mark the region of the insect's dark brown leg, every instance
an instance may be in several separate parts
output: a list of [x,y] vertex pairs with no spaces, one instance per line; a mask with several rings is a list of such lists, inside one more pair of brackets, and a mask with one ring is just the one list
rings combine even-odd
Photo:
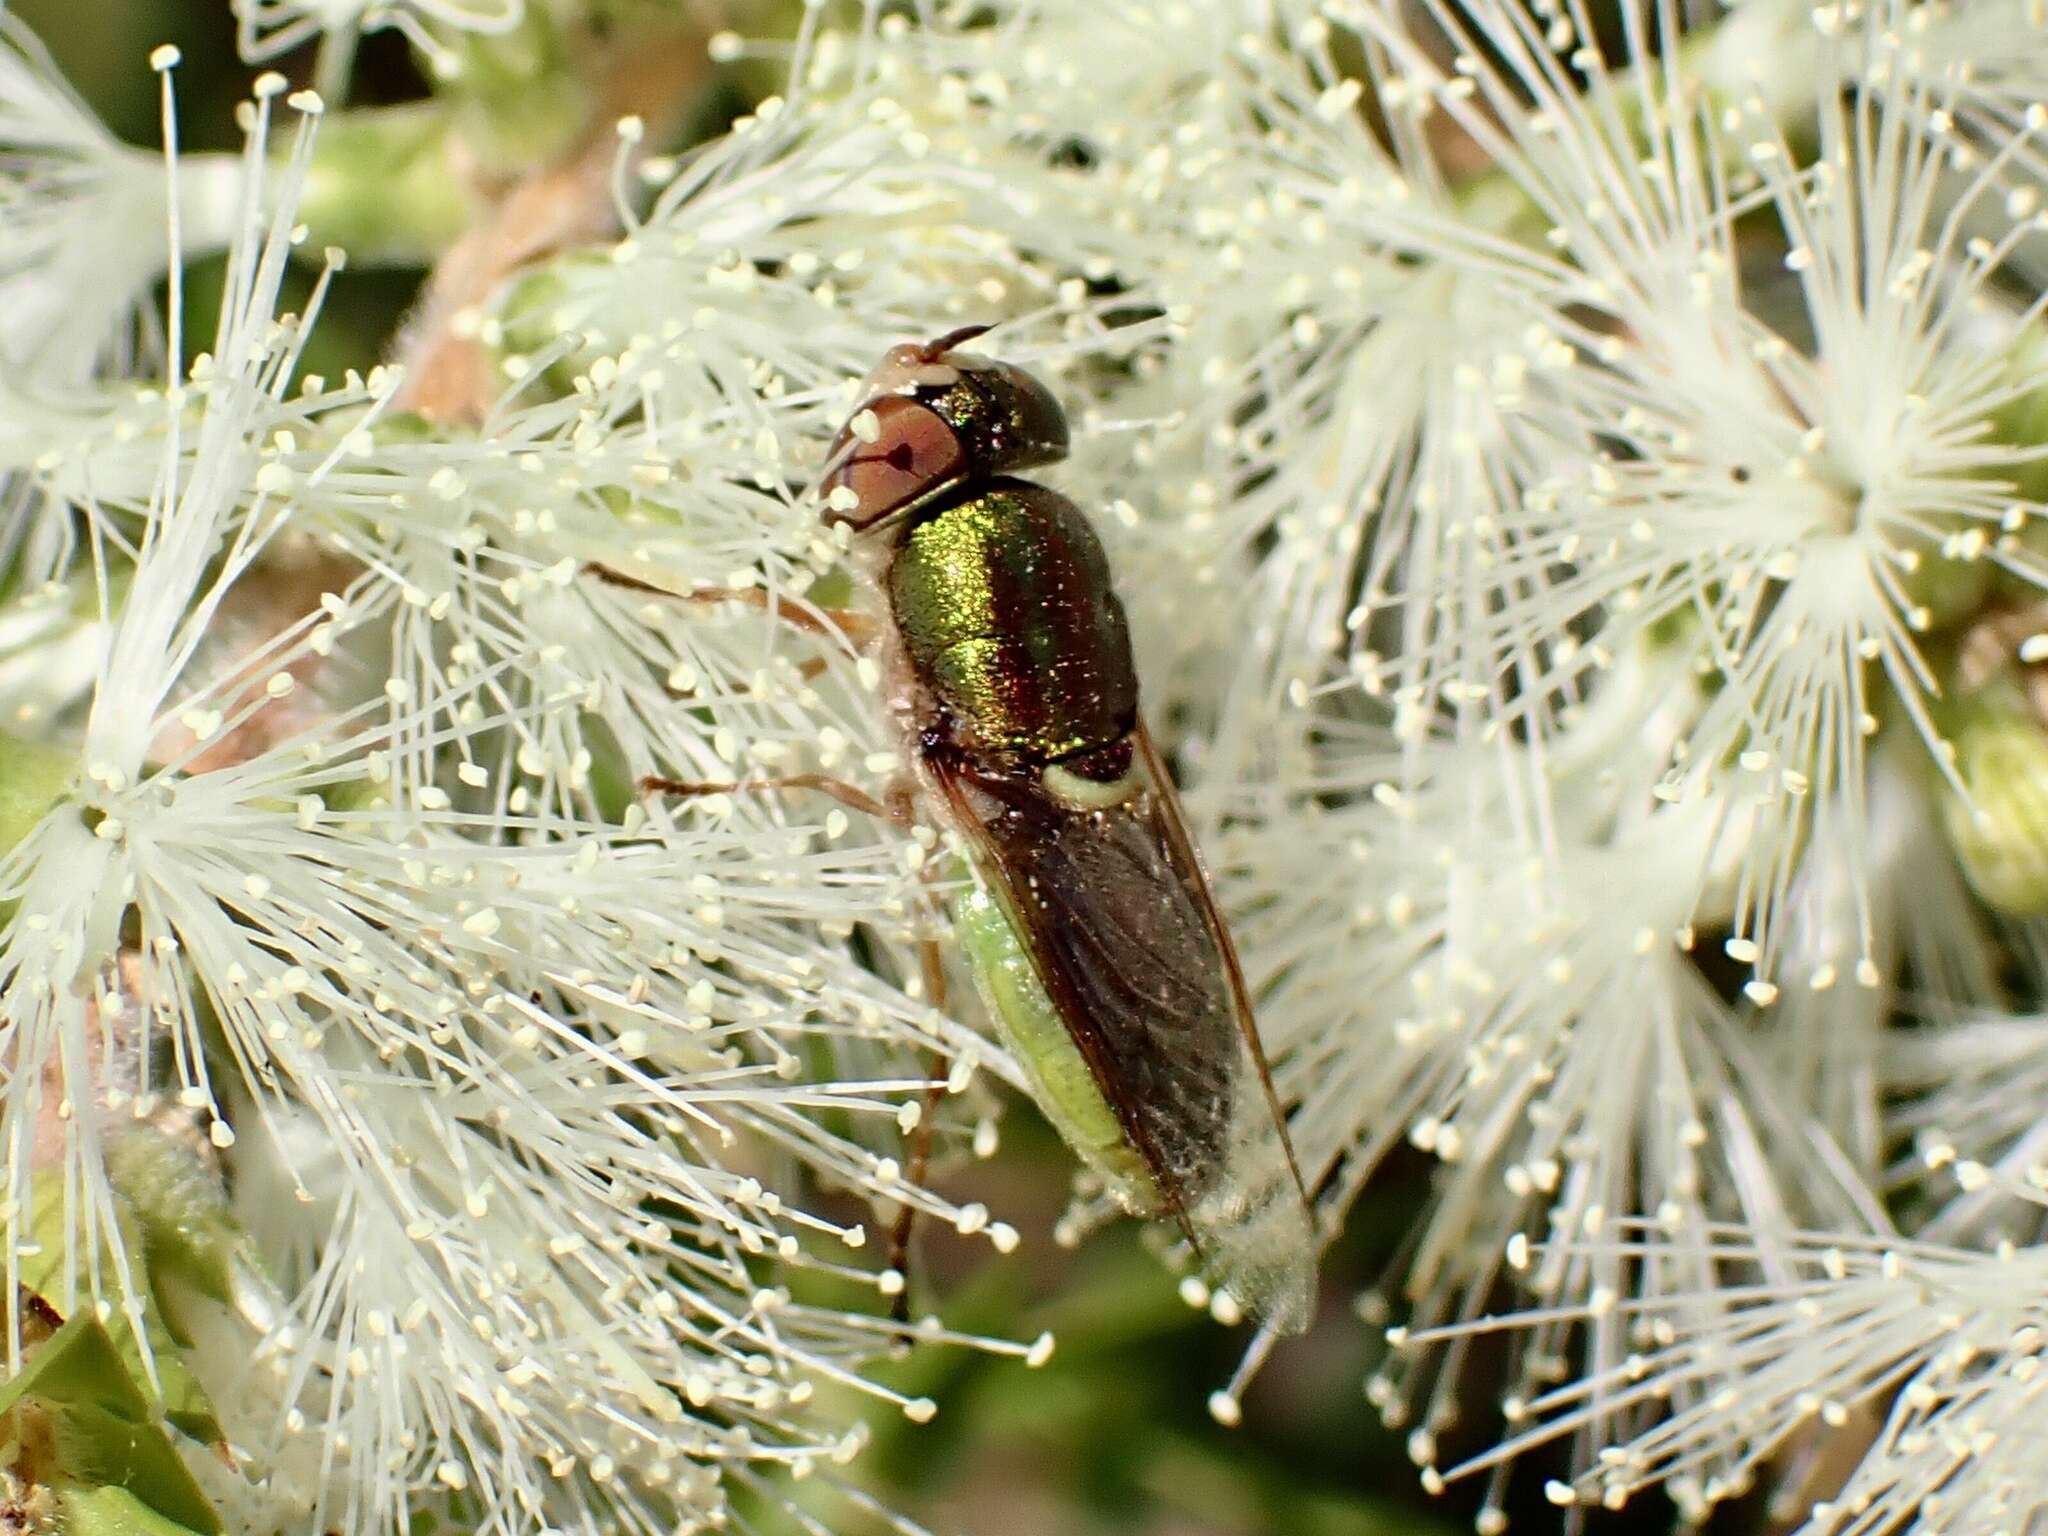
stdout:
[[715,794],[786,789],[810,789],[824,794],[861,813],[892,821],[904,820],[891,807],[852,784],[818,773],[801,773],[777,778],[735,781],[685,781],[650,775],[638,779],[638,790],[643,795],[659,794],[679,798],[691,798]]
[[601,564],[585,565],[585,572],[610,585],[675,601],[713,606],[725,603],[738,603],[754,607],[798,629],[856,650],[863,648],[875,637],[875,625],[866,615],[843,609],[805,608],[776,598],[761,588],[706,587],[681,592],[666,588]]

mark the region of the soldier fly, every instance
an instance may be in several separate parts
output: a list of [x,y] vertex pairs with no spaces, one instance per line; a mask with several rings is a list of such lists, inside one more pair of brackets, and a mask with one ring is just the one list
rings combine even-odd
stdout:
[[[960,839],[970,883],[953,916],[976,985],[1049,1121],[1127,1211],[1177,1223],[1211,1280],[1272,1329],[1298,1331],[1309,1317],[1315,1258],[1313,1222],[1228,931],[1215,905],[1172,784],[1142,719],[1131,642],[1101,544],[1083,513],[1063,495],[1014,474],[1065,458],[1070,434],[1061,406],[1042,382],[1015,366],[957,349],[988,329],[976,326],[890,350],[868,380],[863,402],[832,446],[820,482],[825,522],[845,525],[864,600],[841,632],[869,636],[915,776],[898,801]],[[645,781],[648,789],[679,793],[776,786],[822,788],[868,811],[888,811],[860,790],[808,775],[744,786]]]

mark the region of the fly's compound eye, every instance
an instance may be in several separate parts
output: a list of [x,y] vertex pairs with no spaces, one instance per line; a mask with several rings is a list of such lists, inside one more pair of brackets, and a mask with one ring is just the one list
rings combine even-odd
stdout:
[[1069,449],[1069,429],[1064,411],[1049,389],[1031,373],[1012,364],[997,362],[963,369],[957,390],[974,396],[972,407],[960,413],[970,419],[959,422],[979,473],[993,476],[1053,463],[1065,458]]
[[904,395],[885,395],[871,402],[863,412],[874,417],[875,434],[872,441],[865,440],[850,423],[833,444],[828,462],[834,465],[820,485],[825,497],[824,521],[864,529],[934,490],[961,478],[970,468],[960,436],[953,426],[924,401]]

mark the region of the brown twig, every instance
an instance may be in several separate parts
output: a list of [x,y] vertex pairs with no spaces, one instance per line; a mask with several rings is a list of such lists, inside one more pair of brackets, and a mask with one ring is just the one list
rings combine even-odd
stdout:
[[[394,353],[407,378],[394,404],[443,424],[480,421],[496,389],[484,349],[462,323],[517,269],[553,252],[606,237],[617,230],[611,174],[623,147],[615,129],[620,118],[639,117],[646,131],[641,143],[659,142],[675,129],[708,69],[703,37],[697,27],[685,25],[652,38],[640,34],[597,51],[598,104],[577,143],[560,161],[535,168],[507,185],[478,188],[487,212],[441,258],[424,284],[421,300],[396,341]],[[627,144],[622,151],[635,157],[638,148]]]

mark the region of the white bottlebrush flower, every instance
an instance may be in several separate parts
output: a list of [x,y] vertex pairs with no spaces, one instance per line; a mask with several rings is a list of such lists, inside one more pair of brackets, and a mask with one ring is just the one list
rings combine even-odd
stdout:
[[[1639,639],[1664,635],[1717,681],[1676,750],[1663,794],[1773,796],[1780,814],[1758,822],[1738,889],[1732,927],[1767,981],[1782,937],[1773,928],[1805,836],[1844,850],[1869,946],[1866,738],[1886,725],[1940,743],[1930,704],[1942,691],[1918,636],[1965,613],[1995,568],[2032,584],[2037,565],[2013,532],[2039,510],[2014,484],[2034,450],[1986,436],[1993,412],[2043,383],[2035,372],[2016,377],[2002,354],[2035,318],[2000,300],[1997,275],[2025,221],[1989,239],[1964,234],[1964,212],[1998,203],[1993,167],[1980,165],[1951,189],[1951,127],[1940,88],[1893,66],[1881,8],[1821,41],[1814,119],[1778,123],[1757,96],[1720,97],[1635,56],[1610,64],[1589,47],[1576,56],[1593,74],[1583,94],[1561,89],[1536,35],[1509,5],[1472,4],[1452,40],[1497,44],[1508,65],[1469,60],[1448,76],[1421,47],[1381,28],[1405,84],[1451,116],[1525,196],[1566,264],[1555,297],[1599,318],[1568,336],[1582,358],[1547,401],[1561,444],[1583,435],[1602,451],[1555,459],[1500,532],[1515,557],[1495,580],[1490,652],[1520,655],[1535,637],[1587,627],[1598,641],[1523,686],[1513,714],[1540,717],[1565,680]],[[1746,208],[1768,216],[1787,279],[1745,272],[1734,220]],[[1442,237],[1418,227],[1415,248],[1461,259]],[[1811,165],[1791,141],[1805,131],[1819,138]]]
[[[38,40],[18,20],[0,13],[0,300],[11,319],[1,340],[5,425],[0,432],[0,558],[29,585],[51,580],[76,553],[71,505],[141,506],[150,494],[162,417],[148,385],[92,381],[96,371],[127,366],[153,372],[163,351],[160,323],[148,304],[151,286],[175,264],[226,248],[257,212],[251,194],[257,167],[245,154],[178,155],[170,74],[177,50],[159,49],[151,62],[163,77],[163,114],[168,160],[117,143],[64,84]],[[280,91],[283,78],[271,74],[259,83],[265,97]]]
[[[2048,20],[2030,0],[1986,0],[1970,4],[1815,5],[1806,0],[1747,0],[1687,42],[1687,56],[1701,80],[1723,98],[1756,101],[1775,122],[1798,123],[1810,113],[1829,70],[1822,55],[1842,37],[1872,25],[1883,49],[1876,68],[1930,92],[1959,130],[1947,146],[1951,174],[1935,190],[1937,209],[1961,208],[1964,234],[1998,239],[2020,225],[2008,261],[2037,284],[2048,267],[2048,229],[2036,217],[2048,186],[2048,162],[2038,138],[2048,121],[2039,86],[2048,75]],[[1996,196],[1984,199],[1974,183],[1986,175]]]
[[144,234],[163,229],[169,201],[177,203],[184,252],[192,256],[223,248],[235,234],[243,174],[236,156],[188,156],[168,183],[159,156],[118,143],[67,86],[39,42],[17,18],[0,13],[0,304],[9,318],[0,341],[10,383],[31,375],[44,391],[81,384],[101,361],[122,362],[150,343],[149,321],[138,314],[171,254],[162,239]]
[[[790,99],[765,101],[727,137],[654,169],[661,190],[615,244],[571,252],[509,285],[478,327],[504,379],[475,439],[413,441],[378,431],[375,454],[342,464],[308,500],[330,543],[395,576],[408,608],[393,615],[393,667],[411,689],[429,688],[449,666],[489,665],[511,640],[537,647],[543,661],[506,679],[510,691],[587,689],[606,742],[586,741],[576,714],[549,717],[556,740],[521,744],[549,762],[615,755],[631,772],[713,780],[801,767],[862,777],[861,764],[889,754],[870,678],[839,643],[808,641],[761,609],[829,600],[844,548],[821,528],[810,490],[826,444],[856,403],[860,381],[887,346],[965,321],[1013,319],[983,344],[1051,374],[1104,351],[1103,322],[1078,273],[1114,274],[1113,242],[1083,223],[1054,226],[1039,218],[1051,188],[1019,184],[1026,158],[991,164],[969,132],[967,109],[927,81],[907,81],[900,101],[877,64],[827,37],[799,61]],[[618,590],[587,573],[598,565],[683,593],[707,588],[738,594],[724,609]],[[679,697],[719,701],[723,730],[702,733],[676,707]],[[394,504],[389,479],[395,468],[429,490]],[[1090,454],[1064,486],[1086,501]],[[1085,394],[1070,394],[1086,445]]]
[[[0,865],[12,1210],[57,1168],[80,1267],[64,1297],[140,1305],[109,1142],[126,1117],[190,1119],[250,1244],[210,1380],[247,1476],[216,1495],[248,1528],[387,1527],[437,1512],[478,1528],[697,1528],[734,1518],[729,1490],[830,1465],[861,1437],[816,1389],[860,1382],[893,1325],[804,1300],[804,1270],[890,1297],[876,1238],[900,1202],[1009,1247],[1010,1229],[904,1181],[908,1131],[965,1117],[926,1085],[931,1055],[1013,1076],[1000,1055],[925,999],[915,946],[942,925],[921,837],[794,792],[642,801],[641,775],[721,782],[819,772],[883,791],[903,772],[876,675],[835,630],[844,556],[810,496],[821,453],[883,347],[964,324],[1050,379],[1075,420],[1075,457],[1046,476],[1099,517],[1145,662],[1146,707],[1203,823],[1304,1163],[1332,1224],[1399,1140],[1440,1161],[1393,1290],[1412,1310],[1410,1345],[1370,1386],[1428,1474],[1471,1427],[1456,1370],[1511,1287],[1534,1299],[1508,1367],[1510,1440],[1489,1469],[1555,1432],[1593,1458],[1561,1502],[1615,1500],[1660,1477],[1702,1507],[1861,1401],[1896,1423],[1812,1532],[2024,1527],[2026,1437],[1984,1433],[1979,1407],[2031,1411],[2033,1252],[1935,1247],[2031,1237],[2030,1039],[1999,990],[2037,929],[1991,930],[1957,870],[1949,714],[1994,606],[2012,670],[2038,589],[2043,449],[2011,415],[2041,392],[2039,24],[2022,0],[1963,7],[1622,4],[1600,43],[1578,6],[1488,0],[1019,3],[827,27],[811,6],[790,45],[711,44],[714,59],[788,52],[789,84],[709,145],[642,159],[637,118],[619,123],[618,241],[549,255],[449,322],[496,370],[453,429],[407,413],[400,370],[299,381],[303,322],[273,314],[304,145],[276,183],[261,139],[281,83],[265,76],[250,155],[170,196],[65,97],[23,36],[0,62],[0,275],[51,339],[0,383],[8,575],[48,586],[0,611],[0,709],[78,756],[76,780]],[[130,231],[171,212],[188,251],[239,232],[222,332],[190,377],[92,385],[162,258]],[[521,0],[241,0],[242,46],[255,59],[321,38],[320,77],[341,77],[359,32],[393,25],[442,65],[530,20]],[[1915,1244],[1893,1240],[1867,1189],[1903,1130],[1968,1178]]]
[[[844,1426],[811,1426],[802,1406],[816,1383],[848,1379],[890,1334],[882,1321],[794,1304],[763,1267],[802,1268],[808,1245],[859,1243],[860,1229],[784,1206],[777,1167],[805,1167],[846,1188],[885,1188],[888,1153],[820,1132],[816,1112],[838,1107],[889,1131],[917,1080],[821,1081],[831,1042],[915,1038],[919,1014],[828,943],[798,943],[800,927],[860,915],[880,872],[866,854],[805,853],[731,827],[652,840],[594,824],[526,849],[470,842],[474,819],[400,804],[328,811],[362,791],[367,743],[290,741],[247,763],[139,788],[109,879],[134,882],[143,966],[136,991],[156,1000],[158,1042],[201,1075],[180,1091],[213,1107],[244,1222],[289,1298],[251,1362],[302,1429],[347,1457],[315,1512],[350,1526],[387,1523],[440,1488],[470,1489],[503,1522],[595,1501],[638,1528],[718,1506],[716,1479],[694,1469],[709,1455],[766,1465],[851,1450]],[[240,1073],[221,1081],[195,1049],[202,997]],[[969,1220],[928,1195],[919,1203],[968,1226]],[[38,867],[60,850],[31,844]]]
[[[1363,3],[1331,12],[1361,38],[1392,157],[1337,105],[1326,126],[1284,57],[1257,86],[1295,99],[1259,119],[1278,164],[1258,193],[1332,206],[1416,294],[1434,282],[1491,325],[1404,328],[1404,314],[1353,301],[1353,343],[1318,354],[1319,320],[1344,311],[1329,284],[1299,282],[1298,356],[1274,347],[1221,414],[1260,426],[1233,442],[1265,592],[1231,699],[1256,713],[1282,691],[1318,748],[1272,765],[1242,742],[1256,831],[1224,861],[1299,1144],[1340,1205],[1402,1135],[1443,1157],[1428,1217],[1396,1274],[1424,1324],[1477,1316],[1529,1239],[1558,1236],[1523,1281],[1538,1297],[1511,1370],[1511,1419],[1582,1359],[1595,1383],[1630,1350],[1629,1319],[1714,1309],[1721,1262],[1695,1235],[1737,1212],[1757,1264],[1796,1263],[1804,1226],[1873,1227],[1894,1013],[1909,986],[1920,1005],[1984,1007],[1997,997],[1981,923],[1935,816],[1958,643],[1987,603],[2037,604],[2038,445],[1999,421],[2047,384],[2029,339],[2043,304],[2015,258],[2036,234],[2031,201],[2012,192],[2032,130],[1959,115],[1975,88],[1938,8],[1757,6],[1681,40],[1674,7],[1624,6],[1616,58],[1566,9],[1474,1],[1420,9]],[[1458,1328],[1425,1334],[1426,1364],[1398,1361],[1378,1387],[1432,1465],[1453,1389],[1416,1401],[1470,1346]],[[1569,1425],[1580,1450],[1653,1435],[1665,1403],[1648,1393],[1603,1400]],[[1726,947],[1754,1013],[1739,1023],[1670,935]],[[1756,1446],[1738,1434],[1688,1490],[1725,1490]],[[1355,358],[1374,371],[1325,416],[1318,392]],[[1343,88],[1317,25],[1300,46],[1325,92]],[[1664,1234],[1652,1259],[1610,1232]]]
[[[2042,1304],[2048,1252],[2036,1247],[1972,1251],[1878,1235],[1810,1233],[1761,1245],[1739,1228],[1709,1227],[1674,1235],[1626,1224],[1597,1239],[1562,1240],[1545,1259],[1594,1254],[1625,1267],[1662,1268],[1674,1259],[1704,1266],[1715,1283],[1594,1308],[1573,1307],[1452,1330],[1463,1342],[1497,1327],[1611,1327],[1627,1348],[1604,1368],[1514,1405],[1515,1426],[1504,1444],[1454,1470],[1454,1478],[1504,1464],[1542,1444],[1570,1436],[1583,1447],[1583,1472],[1546,1488],[1553,1502],[1620,1508],[1645,1487],[1663,1483],[1688,1519],[1764,1480],[1775,1455],[1773,1517],[1800,1536],[1868,1536],[2028,1530],[2048,1504],[2039,1474],[2040,1354],[2048,1323]],[[1869,1445],[1840,1486],[1801,1487],[1800,1477],[1838,1435]],[[1398,1349],[1449,1342],[1396,1333]]]
[[[1481,222],[1471,263],[1411,261],[1387,240],[1403,210],[1451,221],[1455,198],[1439,178],[1419,177],[1402,137],[1390,149],[1359,110],[1365,82],[1347,77],[1334,52],[1345,38],[1322,15],[1300,15],[1280,45],[1249,29],[1239,31],[1194,123],[1147,154],[1137,178],[1196,238],[1182,241],[1162,292],[1186,317],[1158,384],[1184,421],[1151,451],[1160,469],[1162,514],[1152,526],[1161,562],[1176,555],[1243,618],[1220,631],[1250,641],[1221,648],[1232,695],[1249,701],[1319,680],[1328,658],[1350,651],[1360,687],[1398,706],[1397,731],[1413,741],[1439,709],[1464,710],[1487,696],[1462,681],[1533,662],[1464,652],[1484,639],[1466,609],[1491,593],[1486,566],[1509,558],[1492,532],[1540,460],[1519,415],[1526,393],[1547,391],[1549,371],[1571,357],[1540,297],[1487,261]],[[1455,675],[1427,669],[1441,647],[1466,663]],[[1212,676],[1198,676],[1188,691],[1215,690]]]
[[[899,847],[828,807],[743,798],[652,816],[630,804],[598,817],[589,761],[564,760],[549,721],[584,715],[643,766],[710,765],[819,723],[801,674],[744,669],[729,634],[695,688],[675,676],[688,642],[656,650],[674,615],[644,615],[581,568],[622,543],[550,518],[547,478],[448,485],[491,455],[377,456],[397,375],[324,385],[293,379],[308,321],[275,313],[307,135],[274,183],[263,176],[273,76],[252,109],[246,198],[214,344],[186,380],[92,419],[65,450],[27,465],[78,528],[75,570],[100,607],[76,780],[0,863],[10,915],[0,935],[6,1013],[9,1279],[38,1247],[22,1221],[39,1172],[59,1174],[72,1247],[108,1260],[66,1270],[53,1305],[100,1298],[140,1319],[146,1304],[105,1149],[118,1124],[175,1107],[203,1125],[260,1269],[239,1298],[241,1349],[211,1363],[210,1388],[246,1406],[236,1448],[255,1488],[217,1488],[233,1524],[390,1529],[437,1507],[485,1530],[611,1522],[633,1531],[722,1522],[729,1488],[776,1467],[803,1472],[851,1455],[862,1431],[808,1406],[821,1384],[853,1384],[921,1419],[931,1404],[864,1383],[862,1369],[901,1336],[884,1318],[796,1301],[785,1278],[806,1268],[892,1296],[905,1277],[848,1254],[903,1202],[1007,1250],[1013,1230],[904,1180],[905,1136],[921,1117],[930,1052],[952,1057],[956,1089],[998,1056],[886,975],[894,938],[924,921],[925,885]],[[513,419],[495,452],[624,471],[648,449],[639,427],[569,405]],[[454,568],[468,562],[469,630],[447,645]],[[888,953],[863,962],[845,940],[864,923]],[[764,558],[759,532],[722,555],[743,567]],[[94,463],[94,429],[120,451]],[[733,398],[705,392],[706,422]],[[804,1210],[823,1188],[837,1213]]]
[[[1061,486],[1104,508],[1154,710],[1187,716],[1206,737],[1220,699],[1307,677],[1365,614],[1355,564],[1377,508],[1433,553],[1428,575],[1455,584],[1456,535],[1487,520],[1475,502],[1512,489],[1494,451],[1509,431],[1493,398],[1550,365],[1537,305],[1445,268],[1419,269],[1386,250],[1375,219],[1410,194],[1400,164],[1374,141],[1330,55],[1330,27],[1303,7],[1189,6],[1165,0],[1115,11],[1062,2],[1009,7],[993,27],[883,30],[893,49],[821,46],[803,78],[837,110],[850,63],[873,67],[876,126],[817,134],[816,175],[885,155],[893,138],[912,154],[900,192],[892,171],[845,184],[845,277],[831,252],[836,229],[806,224],[797,268],[767,267],[772,280],[817,275],[821,297],[858,291],[863,312],[885,293],[907,310],[967,289],[1002,313],[1039,294],[1057,299],[1069,329],[1094,313],[1161,313],[1157,327],[1122,326],[1111,346],[1135,353],[1110,375],[1079,367],[1059,381],[1082,434]],[[705,221],[655,214],[631,254],[674,265],[665,244],[684,234],[683,255],[702,249]],[[914,243],[874,238],[880,214],[918,230],[914,209],[949,204],[950,233]],[[1036,326],[1003,335],[1003,351],[1031,362],[1060,350]],[[588,323],[588,298],[550,309],[542,336]],[[1197,627],[1183,622],[1191,584],[1231,620]],[[775,133],[819,107],[799,92],[775,113]],[[1110,292],[1077,317],[1083,279]],[[742,202],[757,224],[780,216],[776,203]],[[1440,485],[1435,471],[1454,460],[1472,474]],[[1266,30],[1283,21],[1292,51],[1274,47]],[[628,291],[629,272],[589,280]]]
[[[1911,1201],[1933,1205],[1916,1235],[1947,1242],[2029,1241],[2040,1232],[2040,1213],[2012,1193],[2048,1160],[2048,1143],[2038,1111],[2039,1091],[2048,1084],[2048,1033],[2039,1014],[1989,1006],[1997,994],[1987,993],[1976,1007],[1936,1008],[1925,1025],[1891,1044],[1885,1059],[1887,1089],[1901,1100],[1892,1122],[1904,1148],[1896,1174]],[[2024,975],[2037,982],[2039,924],[2019,941]],[[1969,1179],[1952,1188],[1944,1170],[1957,1163],[1992,1168],[1997,1179]]]
[[439,68],[454,68],[457,57],[449,45],[449,36],[469,32],[498,35],[518,27],[525,14],[526,0],[233,0],[239,51],[249,63],[274,60],[314,40],[338,36],[351,42],[359,33],[395,28]]
[[1867,834],[1868,864],[1858,868],[1841,843],[1813,839],[1789,888],[1780,974],[1783,983],[1771,1009],[1756,1013],[1756,1040],[1784,1094],[1804,1107],[1862,1175],[1876,1184],[1900,1126],[1884,1112],[1915,1042],[1891,1027],[1902,1005],[1921,1015],[1987,1008],[1999,994],[1993,945],[1941,829],[1927,814],[1924,761],[1902,743],[1872,755]]
[[[1403,1139],[1441,1159],[1428,1204],[1388,1286],[1420,1324],[1471,1317],[1505,1278],[1505,1258],[1549,1232],[1598,1234],[1610,1221],[1644,1211],[1677,1230],[1710,1218],[1750,1220],[1765,1234],[1854,1216],[1844,1168],[1814,1154],[1802,1107],[1784,1097],[1689,953],[1698,870],[1713,863],[1718,829],[1707,807],[1660,805],[1643,792],[1659,743],[1640,739],[1631,691],[1669,686],[1668,660],[1616,670],[1613,692],[1540,754],[1505,744],[1411,744],[1322,725],[1319,751],[1294,769],[1304,798],[1221,845],[1223,887],[1235,909],[1280,1090],[1297,1105],[1291,1124],[1305,1170],[1334,1214],[1351,1204],[1391,1147]],[[1432,1464],[1438,1436],[1474,1417],[1461,1409],[1460,1348],[1396,1361],[1369,1388],[1388,1421],[1411,1426],[1411,1453]],[[1641,1271],[1577,1256],[1525,1278],[1552,1303],[1711,1283],[1679,1254],[1666,1270]],[[1567,1359],[1598,1365],[1622,1346],[1606,1333],[1582,1341],[1535,1335],[1511,1371],[1526,1394]]]
[[2048,227],[2039,216],[2048,193],[2048,149],[2040,137],[2048,127],[2048,102],[2042,101],[2041,82],[2048,77],[2048,17],[2025,0],[1995,0],[1991,4],[1943,6],[1924,20],[1918,11],[1909,13],[1902,67],[1954,91],[1956,115],[1966,134],[1956,169],[1966,174],[1979,163],[1991,163],[2002,198],[1996,213],[1980,221],[1979,233],[1995,233],[1999,219],[2032,220],[2032,229],[2015,249],[2015,262],[2037,285],[2048,272]]

